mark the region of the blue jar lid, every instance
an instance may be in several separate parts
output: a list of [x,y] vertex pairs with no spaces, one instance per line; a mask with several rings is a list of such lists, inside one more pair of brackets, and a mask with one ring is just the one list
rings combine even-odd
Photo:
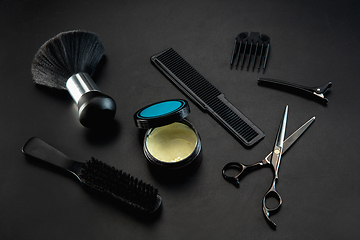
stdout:
[[184,119],[190,112],[189,104],[186,100],[180,99],[173,99],[171,100],[161,101],[147,106],[142,108],[135,113],[134,116],[135,123],[137,127],[143,129],[147,129],[167,125],[180,120]]

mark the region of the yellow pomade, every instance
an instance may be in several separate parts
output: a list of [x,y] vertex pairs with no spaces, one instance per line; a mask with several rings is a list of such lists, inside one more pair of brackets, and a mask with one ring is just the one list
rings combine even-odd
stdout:
[[164,162],[176,162],[186,158],[193,152],[196,146],[197,140],[197,136],[193,129],[188,126],[180,122],[176,122],[165,126],[154,128],[149,135],[146,142],[147,147],[151,155],[157,159]]

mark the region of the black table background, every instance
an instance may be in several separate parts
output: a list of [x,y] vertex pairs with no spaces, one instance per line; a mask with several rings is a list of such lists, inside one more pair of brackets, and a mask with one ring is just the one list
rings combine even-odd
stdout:
[[[2,85],[0,89],[0,137],[1,164],[0,173],[0,239],[341,239],[358,239],[360,223],[358,202],[360,202],[359,118],[360,2],[355,0],[237,1],[233,0],[129,1],[87,1],[0,0],[0,69]],[[196,127],[202,138],[204,159],[196,174],[178,183],[159,181],[149,170],[141,147],[142,135],[133,123],[133,113],[149,103],[174,98],[187,98],[150,63],[149,57],[169,47],[173,48],[214,85],[223,92],[230,101],[266,133],[266,137],[251,149],[246,149],[211,117],[190,101],[191,113],[188,118]],[[118,109],[113,128],[109,132],[96,133],[81,126],[76,117],[77,109],[68,93],[35,86],[30,73],[30,66],[37,49],[48,39],[61,32],[74,29],[84,29],[99,34],[106,49],[106,61],[94,78],[101,90],[115,99]],[[163,212],[154,221],[144,221],[88,193],[75,180],[30,163],[21,152],[22,145],[34,135],[50,143],[72,158],[83,161],[93,156],[156,186],[163,199]],[[284,200],[281,210],[271,217],[278,225],[276,232],[268,226],[261,210],[261,200],[273,177],[271,170],[266,168],[254,172],[243,178],[240,190],[223,180],[221,173],[222,166],[230,161],[239,161],[250,164],[266,156],[271,150],[279,122],[286,104],[289,104],[288,135],[315,114],[316,121],[283,158],[277,188]],[[265,74],[250,71],[230,70],[229,63],[235,35],[245,31],[254,31],[269,35],[271,39],[271,51]],[[327,95],[330,101],[327,107],[307,98],[256,84],[258,77],[271,77],[311,86],[333,82],[333,87]]]

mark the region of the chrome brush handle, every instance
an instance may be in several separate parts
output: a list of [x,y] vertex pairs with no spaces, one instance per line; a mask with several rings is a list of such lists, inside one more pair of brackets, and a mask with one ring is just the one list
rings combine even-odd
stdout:
[[78,105],[79,119],[82,125],[89,128],[100,127],[108,122],[114,118],[116,110],[116,104],[114,100],[109,96],[101,93],[89,74],[85,73],[77,73],[70,77],[67,81],[66,86],[68,91],[77,105]]

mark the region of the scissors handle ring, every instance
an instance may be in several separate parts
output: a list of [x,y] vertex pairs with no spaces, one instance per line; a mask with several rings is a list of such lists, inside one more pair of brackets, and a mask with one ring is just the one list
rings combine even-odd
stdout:
[[[270,214],[274,213],[278,211],[282,204],[282,199],[280,195],[276,190],[275,188],[275,184],[276,180],[275,179],[271,187],[266,193],[263,199],[263,211],[265,216],[269,222],[270,224],[271,222],[272,226],[276,228],[276,224],[270,218]],[[270,208],[266,206],[266,200],[271,197],[274,198],[278,201],[278,205],[276,207],[272,207]]]
[[[225,180],[233,184],[237,187],[241,186],[240,185],[240,176],[246,167],[246,166],[240,163],[236,162],[230,162],[224,166],[222,172],[222,174]],[[234,176],[230,176],[226,174],[226,170],[227,171],[230,169],[234,169],[239,171],[239,173]]]
[[[278,210],[279,210],[280,206],[281,208],[282,203],[282,199],[278,192],[273,190],[269,190],[265,195],[263,199],[263,206],[266,211],[270,213],[270,212],[274,212]],[[266,200],[271,197],[273,197],[277,199],[278,203],[276,207],[267,207],[266,204]]]

